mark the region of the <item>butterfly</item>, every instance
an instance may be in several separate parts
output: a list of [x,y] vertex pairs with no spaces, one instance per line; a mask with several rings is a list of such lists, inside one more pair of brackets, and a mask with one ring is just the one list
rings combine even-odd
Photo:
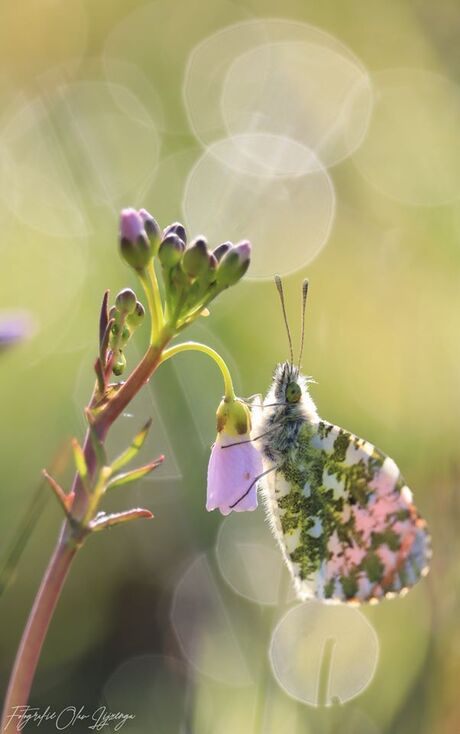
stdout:
[[262,405],[253,404],[254,430],[262,454],[265,472],[259,483],[271,527],[293,579],[296,592],[300,599],[317,598],[329,602],[374,603],[383,598],[403,594],[428,572],[431,549],[427,526],[414,505],[411,493],[394,461],[369,442],[342,428],[320,418],[309,391],[311,380],[300,373],[304,336],[305,310],[309,281],[303,283],[302,340],[298,367],[294,365],[292,343],[287,317],[281,279],[277,275],[275,279],[279,294],[290,346],[290,361],[277,365],[272,384]]

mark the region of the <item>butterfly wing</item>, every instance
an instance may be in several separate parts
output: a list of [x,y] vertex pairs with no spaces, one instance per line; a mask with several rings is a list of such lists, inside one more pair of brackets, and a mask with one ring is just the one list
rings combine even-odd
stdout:
[[305,422],[299,432],[295,446],[288,453],[281,467],[265,480],[263,491],[272,527],[293,577],[298,596],[303,599],[314,597],[326,600],[355,602],[374,601],[406,590],[427,573],[431,549],[426,524],[412,502],[412,495],[394,461],[366,441],[341,428],[321,420],[314,424]]

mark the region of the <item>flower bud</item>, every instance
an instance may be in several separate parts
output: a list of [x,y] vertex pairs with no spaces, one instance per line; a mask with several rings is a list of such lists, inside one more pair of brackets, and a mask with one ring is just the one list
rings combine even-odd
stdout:
[[245,434],[249,434],[251,430],[251,415],[249,407],[239,399],[237,398],[233,400],[223,399],[220,404],[216,412],[217,422],[217,429],[218,433],[223,431],[230,436],[239,436]]
[[154,218],[149,212],[144,209],[140,209],[139,214],[143,221],[145,231],[150,242],[152,248],[152,252],[154,256],[157,254],[161,239],[161,231],[159,226],[157,222]]
[[120,234],[121,238],[126,239],[133,243],[135,243],[140,236],[144,233],[144,224],[141,216],[134,208],[128,208],[122,210],[120,217]]
[[146,234],[143,220],[139,213],[133,209],[125,209],[121,211],[120,222],[120,246],[121,254],[125,261],[132,267],[137,270],[142,270],[147,266],[153,254],[151,245]]
[[145,316],[145,310],[142,304],[137,300],[134,311],[128,315],[127,319],[127,323],[130,328],[133,329],[137,328],[143,321]]
[[187,237],[185,227],[181,223],[177,222],[172,224],[171,224],[166,227],[163,233],[163,240],[170,234],[176,234],[185,244],[187,241]]
[[231,249],[233,245],[232,244],[232,243],[228,241],[223,243],[219,245],[213,250],[213,254],[217,260],[218,261],[220,261],[227,251]]
[[170,269],[180,261],[185,248],[184,242],[175,234],[171,233],[161,242],[159,250],[159,259],[163,268]]
[[251,250],[251,244],[247,241],[243,241],[226,252],[222,258],[218,266],[216,279],[218,284],[222,287],[230,286],[236,283],[242,277],[249,267]]
[[185,272],[192,277],[198,277],[209,269],[209,255],[206,240],[201,237],[197,237],[185,251],[183,257],[183,267]]
[[122,330],[122,331],[120,336],[121,346],[125,346],[128,342],[131,336],[131,331],[129,327],[125,326]]
[[123,373],[126,367],[126,360],[125,356],[122,351],[119,351],[116,361],[113,365],[112,370],[114,375],[119,376]]
[[131,289],[127,288],[118,293],[115,300],[115,305],[117,310],[122,314],[130,314],[135,310],[137,301],[135,293]]

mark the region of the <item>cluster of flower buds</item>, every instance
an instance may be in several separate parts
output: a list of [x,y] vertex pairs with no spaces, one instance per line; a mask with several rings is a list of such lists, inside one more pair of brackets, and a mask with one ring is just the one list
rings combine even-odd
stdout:
[[247,271],[250,262],[251,246],[249,242],[244,241],[234,245],[230,242],[224,242],[211,251],[205,238],[200,235],[188,244],[186,230],[181,223],[172,223],[161,234],[157,223],[153,217],[144,210],[125,209],[121,215],[120,238],[121,253],[126,262],[139,272],[145,269],[157,255],[162,269],[167,320],[180,330],[184,326],[203,311],[206,307],[222,290],[237,283]]
[[109,348],[115,356],[112,368],[113,373],[118,376],[124,372],[126,365],[126,358],[124,354],[124,349],[136,328],[142,323],[145,315],[145,311],[143,306],[137,299],[135,294],[131,289],[127,288],[119,292],[116,297],[114,306],[109,310],[109,318],[111,324],[108,345]]
[[164,231],[158,254],[159,259],[162,266],[168,312],[174,323],[185,325],[194,316],[202,311],[221,291],[237,282],[244,274],[249,267],[251,247],[249,242],[241,242],[235,246],[228,241],[210,250],[204,237],[199,236],[188,244],[185,229],[182,224],[176,223],[167,227]]

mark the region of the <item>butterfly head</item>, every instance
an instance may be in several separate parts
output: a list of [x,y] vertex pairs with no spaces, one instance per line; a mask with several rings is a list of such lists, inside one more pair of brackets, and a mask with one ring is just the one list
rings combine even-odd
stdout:
[[296,381],[292,381],[288,383],[285,392],[285,399],[287,403],[291,404],[295,404],[299,402],[302,396],[302,391],[300,385]]
[[301,402],[308,392],[308,385],[309,379],[300,374],[298,368],[289,362],[285,362],[277,365],[275,370],[273,383],[274,385],[274,393],[273,398],[280,404],[293,406]]
[[315,408],[308,391],[308,383],[313,380],[302,375],[300,371],[303,350],[305,317],[305,311],[308,289],[308,280],[303,281],[302,290],[301,333],[301,341],[300,352],[297,364],[294,364],[292,341],[286,311],[282,282],[280,276],[275,276],[275,282],[279,294],[288,338],[290,353],[290,360],[277,365],[275,372],[271,393],[267,398],[267,402],[271,401],[285,407],[290,413],[299,414],[307,414],[310,418],[316,413]]

